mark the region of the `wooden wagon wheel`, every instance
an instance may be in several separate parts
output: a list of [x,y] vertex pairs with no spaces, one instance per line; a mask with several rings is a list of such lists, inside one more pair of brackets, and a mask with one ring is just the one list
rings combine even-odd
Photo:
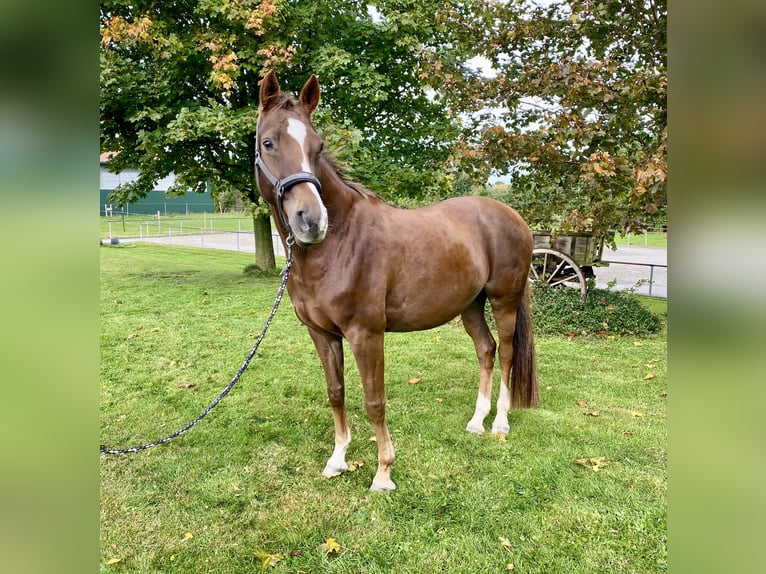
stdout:
[[567,286],[579,289],[584,301],[587,291],[586,280],[579,266],[567,254],[548,248],[534,248],[532,262],[530,267],[529,278],[533,281],[542,281],[551,286]]

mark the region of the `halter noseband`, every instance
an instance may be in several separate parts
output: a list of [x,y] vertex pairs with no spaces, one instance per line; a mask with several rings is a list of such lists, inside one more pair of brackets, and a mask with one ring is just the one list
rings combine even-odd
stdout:
[[277,210],[284,225],[289,235],[292,235],[292,231],[283,209],[284,194],[294,186],[300,183],[310,183],[315,186],[321,198],[322,194],[322,187],[317,177],[309,172],[297,172],[281,180],[275,177],[262,160],[260,153],[258,137],[256,132],[255,168],[256,186],[261,193],[260,184],[259,169],[275,189],[277,194],[276,199]]

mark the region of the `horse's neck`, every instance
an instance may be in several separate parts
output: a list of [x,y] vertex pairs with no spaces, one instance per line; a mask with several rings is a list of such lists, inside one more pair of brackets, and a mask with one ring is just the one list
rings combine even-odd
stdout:
[[361,202],[368,201],[372,198],[359,191],[347,183],[337,172],[329,160],[323,157],[322,164],[321,182],[326,203],[331,207],[330,212],[330,225],[336,227],[346,220],[351,211]]

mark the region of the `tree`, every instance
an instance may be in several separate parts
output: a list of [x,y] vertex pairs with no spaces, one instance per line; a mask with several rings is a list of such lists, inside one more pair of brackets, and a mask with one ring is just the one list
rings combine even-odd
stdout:
[[537,2],[526,0],[487,3],[481,11],[465,20],[465,41],[472,38],[494,70],[494,77],[468,76],[451,96],[451,105],[470,118],[457,158],[477,179],[485,181],[490,172],[511,174],[514,200],[531,226],[573,231],[590,230],[611,240],[614,230],[636,231],[664,207],[666,200],[666,152],[667,124],[666,101],[666,0],[640,0],[636,2],[579,0]]
[[111,199],[121,205],[146,195],[159,179],[174,171],[178,180],[171,192],[202,191],[207,186],[238,189],[253,201],[256,232],[256,263],[263,268],[274,268],[268,211],[259,203],[253,175],[258,82],[268,68],[277,71],[284,88],[297,90],[311,73],[317,73],[323,86],[323,105],[314,118],[344,163],[350,164],[355,177],[382,195],[411,197],[449,188],[444,166],[458,132],[456,120],[425,90],[421,72],[437,51],[450,56],[449,29],[434,24],[445,3],[434,0],[388,0],[366,3],[350,0],[291,2],[284,0],[112,0],[101,2],[101,150],[117,152],[109,166],[116,171],[132,166],[141,172],[137,181],[117,187]]

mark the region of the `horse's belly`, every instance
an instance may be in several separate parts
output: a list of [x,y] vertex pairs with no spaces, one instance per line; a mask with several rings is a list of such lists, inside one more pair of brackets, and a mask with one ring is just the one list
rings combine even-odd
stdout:
[[386,331],[403,332],[430,329],[444,324],[461,314],[475,299],[481,290],[481,286],[470,287],[465,285],[451,288],[448,284],[421,288],[399,299],[389,298],[386,309]]

